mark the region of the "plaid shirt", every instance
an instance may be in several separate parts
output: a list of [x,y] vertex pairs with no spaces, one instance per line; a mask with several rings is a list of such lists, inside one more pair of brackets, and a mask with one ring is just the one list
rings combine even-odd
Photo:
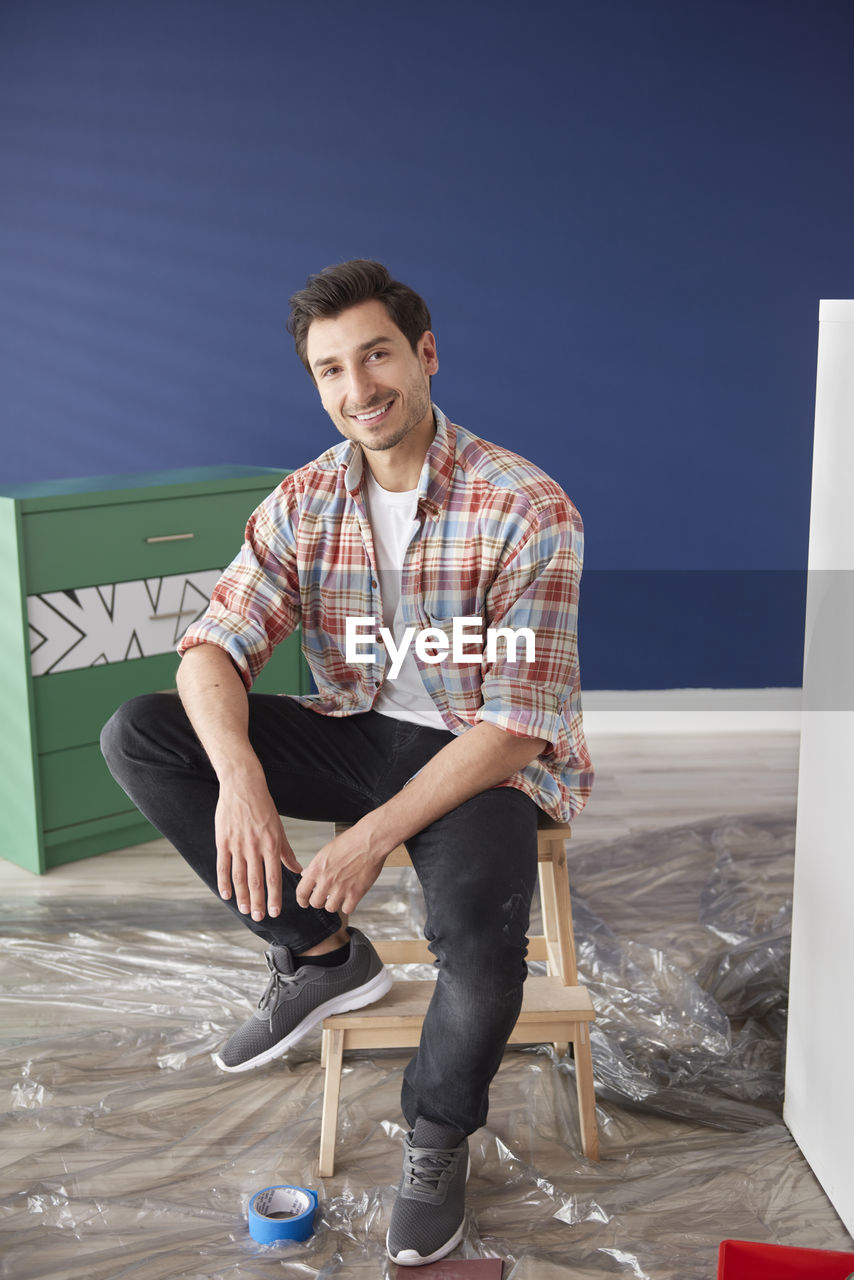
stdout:
[[[453,663],[450,646],[445,660],[429,664],[416,657],[425,687],[451,733],[460,734],[482,719],[514,735],[546,738],[550,745],[541,755],[502,784],[522,790],[553,818],[567,820],[579,813],[590,795],[593,773],[583,731],[576,635],[584,534],[580,514],[558,484],[533,464],[454,425],[434,405],[435,431],[418,483],[416,519],[402,569],[401,600],[406,626],[440,629],[451,642],[453,617],[479,616],[483,627],[531,628],[535,637],[535,659],[528,664],[523,644],[512,663],[502,642],[493,661],[487,661],[486,647],[476,663]],[[295,699],[321,714],[343,716],[369,711],[391,661],[379,639],[373,647],[377,660],[364,665],[345,660],[345,618],[374,617],[376,634],[383,618],[371,530],[361,485],[363,455],[360,446],[345,440],[285,478],[249,518],[242,550],[218,581],[207,613],[185,632],[178,653],[200,643],[213,643],[228,652],[249,689],[276,645],[301,625],[302,647],[319,692]],[[466,653],[478,653],[477,632],[467,628]]]

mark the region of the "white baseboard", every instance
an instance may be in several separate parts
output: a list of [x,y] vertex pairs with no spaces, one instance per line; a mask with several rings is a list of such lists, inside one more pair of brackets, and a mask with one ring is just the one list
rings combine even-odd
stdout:
[[802,692],[801,688],[767,688],[763,689],[702,689],[581,691],[585,732],[593,736],[606,733],[639,734],[663,733],[766,732],[800,733]]

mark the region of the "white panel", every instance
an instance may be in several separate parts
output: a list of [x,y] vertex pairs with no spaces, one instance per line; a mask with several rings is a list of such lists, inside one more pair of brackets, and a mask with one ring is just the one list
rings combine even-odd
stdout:
[[850,1233],[854,1234],[854,1030],[851,989],[854,975],[854,825],[851,798],[854,787],[854,434],[854,301],[822,301],[820,318],[800,760],[785,1111],[784,1119]]

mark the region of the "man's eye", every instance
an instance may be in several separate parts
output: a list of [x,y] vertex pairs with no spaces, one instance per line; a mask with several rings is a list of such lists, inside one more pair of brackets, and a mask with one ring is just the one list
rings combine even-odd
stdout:
[[330,375],[338,371],[337,367],[329,366],[322,372],[321,377],[326,378]]
[[387,352],[382,350],[378,350],[370,353],[368,358],[372,359],[375,357],[381,357],[387,355]]

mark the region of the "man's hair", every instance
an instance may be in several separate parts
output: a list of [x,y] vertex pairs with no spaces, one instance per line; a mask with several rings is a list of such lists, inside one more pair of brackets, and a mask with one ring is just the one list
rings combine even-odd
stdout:
[[350,307],[375,299],[383,304],[392,320],[403,333],[414,352],[423,333],[431,328],[431,318],[427,306],[421,297],[406,285],[392,279],[388,269],[379,262],[366,259],[356,259],[327,267],[317,274],[308,277],[306,288],[291,296],[287,328],[294,338],[297,353],[309,374],[315,380],[306,355],[308,330],[313,320],[319,318],[335,318]]

